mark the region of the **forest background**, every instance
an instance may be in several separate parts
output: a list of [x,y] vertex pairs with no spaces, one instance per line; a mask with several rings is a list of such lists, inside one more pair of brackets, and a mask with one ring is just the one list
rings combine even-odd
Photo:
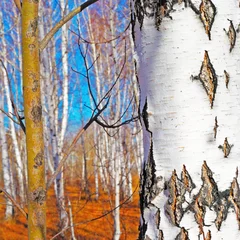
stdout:
[[[138,232],[139,213],[138,206],[138,179],[142,154],[142,139],[141,126],[138,120],[138,113],[139,91],[134,66],[130,24],[130,13],[125,1],[116,1],[109,0],[97,2],[74,17],[58,31],[41,52],[40,57],[42,106],[44,129],[44,149],[46,178],[49,183],[64,157],[66,161],[47,192],[47,239],[136,239]],[[1,166],[0,179],[1,201],[0,210],[1,216],[0,239],[27,239],[27,162],[24,127],[25,123],[23,111],[23,95],[21,47],[21,14],[14,1],[0,1],[0,32],[1,36],[0,71],[0,152]],[[73,1],[40,1],[39,8],[39,37],[41,41],[52,28],[64,17],[83,2],[77,0]],[[34,88],[39,88],[34,73],[27,73],[33,81]],[[84,131],[89,122],[91,123],[88,129]],[[97,113],[98,118],[91,122]]]

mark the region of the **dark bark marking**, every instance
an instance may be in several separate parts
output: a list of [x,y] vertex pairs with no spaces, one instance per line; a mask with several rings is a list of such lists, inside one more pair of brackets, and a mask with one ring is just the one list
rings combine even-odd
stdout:
[[146,162],[144,164],[140,178],[140,192],[139,190],[140,198],[140,205],[142,220],[142,222],[139,227],[139,239],[144,239],[145,234],[147,230],[147,223],[145,219],[144,218],[144,210],[147,208],[156,208],[156,212],[155,219],[156,225],[159,226],[160,224],[160,209],[155,206],[152,202],[158,194],[162,191],[158,186],[158,181],[162,179],[159,178],[161,177],[157,178],[155,172],[156,172],[156,168],[154,159],[153,154],[153,144],[152,139],[151,141],[148,158]]
[[180,233],[176,236],[175,240],[189,240],[188,231],[183,227],[182,226]]
[[214,131],[214,139],[216,139],[217,133],[217,128],[219,127],[217,117],[216,115],[215,120],[215,124],[213,129]]
[[164,240],[164,235],[162,230],[160,230],[159,233],[159,239],[157,240]]
[[226,70],[224,70],[225,80],[227,90],[228,88],[230,77],[229,72],[228,74]]
[[144,18],[144,10],[142,4],[140,0],[136,0],[135,3],[134,7],[135,9],[135,17],[137,17],[137,19],[140,25],[140,29],[141,29],[143,24]]
[[26,31],[26,35],[29,39],[30,37],[34,37],[38,36],[36,35],[38,24],[38,18],[33,18],[35,19],[31,20],[30,21],[27,32]]
[[200,202],[207,206],[211,209],[211,208],[218,198],[219,197],[217,184],[213,178],[213,176],[212,172],[208,166],[207,165],[206,161],[204,161],[204,163],[202,166],[202,171],[201,176],[203,183],[203,184],[199,192],[199,196]]
[[224,158],[227,158],[229,155],[233,146],[235,146],[233,144],[229,144],[227,138],[227,136],[224,141],[223,145],[219,145],[218,147],[220,150],[221,148],[224,154]]
[[35,124],[41,122],[42,116],[42,108],[41,104],[33,104],[31,112],[32,118]]
[[30,51],[31,54],[33,54],[33,52],[34,52],[36,47],[35,44],[29,44],[28,47]]
[[205,51],[204,58],[200,71],[199,75],[197,76],[191,76],[191,79],[194,80],[200,80],[209,98],[210,103],[211,105],[211,109],[213,106],[213,104],[215,97],[217,86],[217,76],[211,62],[207,51]]
[[39,79],[37,77],[36,73],[35,73],[31,71],[29,71],[29,78],[33,79],[32,80],[32,91],[35,92],[37,91],[40,86],[39,81]]
[[207,235],[205,239],[206,240],[211,240],[211,236],[212,238],[211,233],[211,232],[212,231],[208,230]]
[[220,230],[221,226],[223,221],[225,221],[227,217],[228,211],[230,205],[227,198],[228,198],[229,194],[229,190],[226,190],[224,193],[220,194],[220,198],[217,203],[215,207],[214,208],[217,215],[215,221],[215,225],[218,230]]
[[223,29],[227,35],[230,43],[230,48],[229,50],[230,54],[235,45],[236,39],[236,31],[233,24],[232,20],[228,20],[230,19],[227,20],[231,23],[230,24],[228,31],[227,32],[225,28]]
[[238,227],[240,231],[240,198],[239,185],[236,177],[235,177],[232,182],[231,185],[230,189],[229,198],[228,197],[229,202],[233,205],[236,215],[237,223],[238,221]]
[[183,168],[181,174],[181,180],[183,183],[186,190],[186,192],[187,190],[190,194],[192,191],[196,186],[193,182],[191,177],[187,170],[185,165],[183,165]]
[[194,216],[196,221],[199,226],[199,236],[203,234],[204,236],[204,231],[203,227],[205,226],[204,219],[206,211],[206,207],[203,205],[199,199],[199,195],[197,195],[194,204]]
[[169,195],[167,204],[165,206],[165,212],[166,214],[169,218],[170,222],[179,227],[179,225],[184,213],[182,205],[185,201],[185,197],[184,197],[186,190],[184,185],[178,177],[176,173],[176,171],[175,169],[172,173],[172,175],[168,183],[167,184],[167,188],[169,192]]
[[146,97],[145,102],[142,112],[142,115],[143,121],[145,125],[146,130],[152,134],[152,133],[149,129],[149,125],[148,116],[149,116],[147,111],[148,107],[147,99]]
[[211,30],[216,14],[216,8],[214,4],[213,4],[211,0],[202,0],[202,1],[199,7],[200,11],[200,18],[204,26],[206,32],[209,38],[210,41],[211,39]]
[[40,205],[43,205],[46,199],[46,190],[45,190],[41,187],[39,187],[39,188],[32,192],[32,194],[31,199],[35,202]]
[[173,18],[170,16],[170,12],[173,11],[173,5],[179,1],[177,0],[161,0],[157,1],[151,0],[146,0],[140,1],[142,0],[136,0],[135,3],[135,10],[136,16],[140,25],[140,30],[141,30],[143,23],[144,19],[144,15],[150,18],[154,18],[156,29],[159,30],[163,18],[166,17],[167,17],[171,19]]
[[43,152],[41,152],[37,154],[34,159],[35,165],[34,163],[34,168],[38,168],[38,167],[42,166],[44,160],[44,156]]

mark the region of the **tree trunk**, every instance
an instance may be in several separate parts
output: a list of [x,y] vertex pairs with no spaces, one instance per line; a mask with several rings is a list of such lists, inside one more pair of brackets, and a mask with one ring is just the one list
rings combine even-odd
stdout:
[[40,63],[39,58],[38,19],[38,1],[34,1],[24,0],[22,6],[22,47],[23,69],[23,83],[24,105],[24,112],[26,127],[26,142],[27,150],[28,172],[28,235],[29,239],[46,239],[46,198],[45,175],[44,150],[42,116],[42,110],[40,88],[40,72],[39,67]]
[[[2,167],[3,177],[3,181],[5,190],[11,194],[11,184],[13,184],[11,181],[10,167],[8,151],[8,146],[4,124],[4,118],[2,112],[0,115],[0,137],[1,153]],[[13,208],[12,203],[9,198],[6,198],[5,218],[7,219],[12,217],[13,213]],[[4,95],[2,90],[0,93],[0,109],[3,109],[4,105]]]
[[240,71],[238,65],[240,48],[238,41],[234,42],[238,37],[236,27],[240,21],[239,1],[235,0],[226,1],[222,0],[183,1],[141,1],[137,0],[133,3],[136,19],[133,23],[135,43],[138,56],[138,76],[140,81],[142,122],[144,127],[144,158],[142,167],[140,193],[141,221],[139,239],[166,239],[240,239],[240,203],[238,177],[239,146],[240,142],[239,127],[240,116],[239,99],[239,77]]

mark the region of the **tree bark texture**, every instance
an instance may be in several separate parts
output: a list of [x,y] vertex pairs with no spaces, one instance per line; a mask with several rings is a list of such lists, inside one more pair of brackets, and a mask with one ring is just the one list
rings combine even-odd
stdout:
[[46,196],[45,177],[44,154],[43,129],[42,118],[42,110],[40,88],[40,71],[38,29],[38,8],[39,0],[24,0],[22,6],[22,46],[23,68],[23,83],[24,105],[24,110],[26,129],[26,142],[27,150],[28,172],[28,227],[29,239],[46,239],[46,228],[45,224],[46,220]]
[[140,193],[141,221],[139,239],[205,239],[240,239],[240,200],[238,180],[239,152],[240,139],[239,130],[240,113],[239,102],[239,58],[240,48],[238,32],[238,25],[240,21],[239,1],[235,0],[212,0],[158,1],[136,0],[131,3],[134,8],[132,17],[134,29],[133,34],[137,54],[138,70],[141,92],[141,107],[142,123],[144,127],[144,159],[142,167]]

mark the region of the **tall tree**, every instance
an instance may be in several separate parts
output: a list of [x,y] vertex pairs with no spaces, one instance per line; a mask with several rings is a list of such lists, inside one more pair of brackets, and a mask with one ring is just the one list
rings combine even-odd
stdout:
[[40,85],[40,61],[39,56],[40,50],[43,50],[54,35],[63,25],[77,14],[97,0],[90,0],[79,6],[67,15],[62,18],[44,38],[39,44],[38,31],[38,14],[39,0],[23,0],[22,9],[16,0],[16,4],[21,12],[22,18],[22,45],[23,75],[24,112],[26,128],[26,140],[28,169],[28,227],[29,239],[46,239],[46,192],[45,173],[44,150],[43,125],[42,120],[42,109]]
[[139,239],[238,239],[240,235],[239,227],[240,223],[239,213],[240,209],[240,202],[238,178],[239,144],[240,139],[238,129],[240,112],[239,103],[239,45],[237,27],[240,21],[239,0],[215,0],[177,1],[173,0],[159,1],[136,0],[132,2],[133,12],[132,17],[134,29],[133,34],[138,55],[138,74],[141,91],[141,107],[142,123],[144,127],[144,145],[145,153],[142,167],[140,193],[141,221]]
[[[14,184],[11,182],[11,178],[10,165],[8,151],[8,146],[5,129],[4,124],[4,118],[2,114],[0,114],[0,135],[1,153],[2,167],[3,177],[3,181],[4,189],[9,192],[11,193],[11,184]],[[6,198],[6,202],[5,217],[7,219],[11,217],[13,213],[13,207],[9,198]],[[4,104],[4,96],[3,91],[1,91],[0,98],[0,107],[3,108]],[[4,72],[3,74],[0,75],[4,75]]]
[[22,6],[22,47],[23,69],[23,85],[24,107],[24,112],[26,127],[26,146],[27,150],[28,172],[28,235],[29,239],[46,239],[46,226],[45,222],[46,216],[46,191],[45,176],[44,153],[44,143],[43,134],[42,113],[41,96],[40,87],[40,71],[39,50],[38,27],[38,1],[32,1],[24,0]]

